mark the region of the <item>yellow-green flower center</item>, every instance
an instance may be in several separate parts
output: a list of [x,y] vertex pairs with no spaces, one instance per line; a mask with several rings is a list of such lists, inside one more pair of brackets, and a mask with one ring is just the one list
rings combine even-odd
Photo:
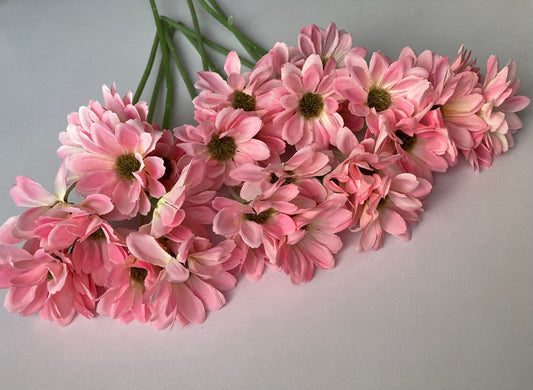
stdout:
[[128,180],[134,179],[133,173],[139,170],[142,164],[136,158],[134,153],[127,153],[121,155],[116,159],[115,163],[115,167],[116,171],[121,178]]
[[216,133],[211,139],[207,146],[208,152],[213,159],[220,162],[228,160],[232,158],[235,154],[237,146],[233,138],[226,136],[220,138]]
[[395,130],[395,135],[402,141],[401,148],[407,152],[408,152],[413,148],[416,143],[417,139],[416,134],[412,136],[410,136],[402,131],[400,130]]
[[299,102],[299,111],[302,116],[306,119],[312,119],[320,116],[323,110],[324,106],[324,101],[321,95],[310,92],[306,92],[302,97]]
[[378,113],[387,109],[391,106],[392,100],[390,94],[384,89],[376,87],[372,87],[368,92],[367,103],[368,108],[375,108]]
[[235,91],[233,95],[232,103],[232,107],[235,109],[242,109],[245,111],[254,111],[255,109],[255,98],[252,96],[247,94],[242,91]]
[[148,273],[146,269],[142,268],[135,267],[131,267],[130,270],[130,280],[135,282],[139,284],[144,284],[144,282],[146,278]]

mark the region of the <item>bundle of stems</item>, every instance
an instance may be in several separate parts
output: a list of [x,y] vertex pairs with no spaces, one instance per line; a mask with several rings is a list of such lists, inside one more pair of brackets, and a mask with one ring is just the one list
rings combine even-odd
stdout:
[[[168,128],[171,114],[174,109],[174,94],[173,63],[177,68],[180,76],[192,100],[197,94],[194,84],[179,53],[174,41],[175,34],[182,34],[193,47],[200,57],[203,70],[220,73],[219,69],[212,60],[208,51],[222,54],[226,56],[231,50],[226,47],[203,36],[201,30],[197,13],[193,0],[187,0],[193,28],[188,27],[185,23],[160,15],[154,0],[149,0],[155,22],[156,32],[146,66],[133,98],[133,103],[138,102],[146,86],[148,79],[152,73],[158,50],[160,54],[160,61],[155,82],[150,99],[148,118],[149,123],[153,121],[153,117],[163,82],[166,90],[163,117],[161,122],[162,128]],[[211,17],[232,33],[242,46],[251,59],[239,54],[242,64],[252,70],[255,64],[267,51],[248,37],[234,25],[232,16],[227,16],[215,0],[196,0],[203,10]]]

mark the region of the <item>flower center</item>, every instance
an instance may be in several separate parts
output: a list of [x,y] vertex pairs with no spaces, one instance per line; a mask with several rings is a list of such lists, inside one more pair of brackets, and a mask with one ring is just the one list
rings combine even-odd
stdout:
[[129,180],[135,179],[133,173],[139,170],[142,164],[136,158],[134,153],[127,153],[121,155],[116,159],[115,164],[115,168],[119,176],[124,179]]
[[93,241],[100,241],[105,239],[106,237],[106,236],[102,228],[99,228],[99,229],[95,231],[90,235],[87,238],[88,240]]
[[299,102],[299,110],[301,115],[306,119],[311,119],[320,116],[324,107],[324,102],[322,96],[318,94],[315,94],[311,92],[306,92],[303,96]]
[[221,138],[217,135],[213,135],[210,141],[207,146],[208,152],[215,160],[220,162],[228,160],[232,158],[235,154],[237,147],[233,138],[231,137],[225,136]]
[[50,271],[48,271],[46,276],[46,280],[53,280],[54,278]]
[[380,200],[376,208],[377,208],[378,212],[379,211],[384,207],[387,202],[389,198],[388,195],[385,197],[380,199]]
[[244,214],[244,218],[247,220],[255,222],[259,224],[263,224],[266,223],[271,216],[275,211],[272,207],[258,214],[252,213],[248,213]]
[[384,89],[380,88],[373,87],[368,91],[367,104],[368,108],[375,108],[377,112],[383,111],[390,107],[392,102],[390,94]]
[[134,267],[130,267],[130,281],[133,281],[139,284],[144,284],[144,282],[147,276],[147,270],[143,268]]
[[369,176],[372,176],[374,174],[374,170],[368,169],[362,167],[358,167],[361,174]]
[[255,109],[255,100],[254,96],[249,95],[243,92],[243,91],[238,90],[233,93],[232,107],[235,109],[242,109],[245,111],[254,111]]
[[407,152],[408,152],[413,148],[416,143],[417,139],[416,135],[412,136],[407,135],[407,134],[400,130],[395,130],[395,135],[402,141],[401,148]]

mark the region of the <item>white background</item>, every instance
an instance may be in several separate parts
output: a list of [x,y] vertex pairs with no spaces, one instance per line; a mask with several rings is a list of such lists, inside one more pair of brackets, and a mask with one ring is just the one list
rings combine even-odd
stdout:
[[[357,234],[344,234],[345,246],[333,271],[319,271],[311,282],[296,288],[285,274],[269,273],[256,285],[243,279],[228,296],[229,304],[220,311],[210,313],[205,323],[160,332],[141,324],[122,325],[108,318],[77,319],[66,329],[35,316],[24,318],[0,308],[0,387],[6,389],[135,389],[485,389],[532,389],[533,381],[533,108],[522,112],[524,127],[516,136],[517,146],[496,161],[492,168],[475,174],[464,162],[437,177],[420,224],[413,229],[413,239],[406,244],[389,237],[381,251],[356,254]],[[8,192],[17,175],[28,175],[50,190],[60,162],[55,153],[58,146],[57,134],[65,128],[67,115],[92,99],[101,100],[101,85],[116,82],[120,93],[135,89],[145,66],[155,30],[148,1],[115,0],[63,1],[0,0],[0,221],[22,212],[12,203]],[[234,15],[235,23],[267,48],[279,40],[295,46],[300,28],[314,23],[324,27],[331,21],[352,34],[355,44],[395,57],[407,44],[419,52],[428,49],[453,57],[462,42],[473,51],[483,71],[489,54],[497,54],[503,64],[514,57],[522,83],[521,94],[533,97],[533,30],[531,26],[533,4],[530,0],[512,1],[344,1],[220,0],[221,6]],[[161,13],[186,21],[188,13],[184,1],[157,1]],[[173,125],[192,121],[192,108],[182,85]],[[234,40],[200,11],[202,27],[229,46],[236,47]],[[180,39],[183,56],[192,59],[193,49]],[[199,70],[199,61],[189,61],[189,70]]]

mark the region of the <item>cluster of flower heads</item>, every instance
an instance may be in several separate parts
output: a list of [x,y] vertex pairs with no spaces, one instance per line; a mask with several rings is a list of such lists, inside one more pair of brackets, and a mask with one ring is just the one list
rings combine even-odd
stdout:
[[[135,319],[161,329],[174,324],[203,323],[207,310],[217,310],[225,304],[224,291],[234,288],[238,272],[255,282],[260,279],[266,266],[285,272],[296,285],[313,278],[315,267],[328,270],[334,266],[334,255],[343,247],[338,233],[349,228],[360,231],[359,251],[380,249],[386,232],[405,241],[410,238],[409,225],[419,221],[423,198],[431,191],[433,172],[444,172],[462,156],[476,169],[490,166],[493,158],[513,146],[513,133],[523,125],[515,113],[530,104],[527,97],[516,95],[520,84],[513,60],[501,69],[495,56],[488,59],[486,75],[482,75],[467,51],[461,48],[453,61],[428,50],[418,54],[406,47],[395,61],[376,51],[366,61],[366,49],[352,46],[352,37],[332,24],[325,31],[313,25],[302,29],[295,48],[279,42],[248,72],[241,72],[240,60],[234,51],[227,56],[224,68],[226,78],[214,72],[199,72],[196,87],[201,91],[194,101],[196,124],[163,130],[147,121],[147,105],[143,101],[133,105],[131,93],[122,98],[114,88],[103,87],[104,106],[94,100],[69,116],[67,130],[61,133],[58,154],[63,160],[51,194],[30,178],[20,177],[10,193],[18,206],[29,208],[19,216],[10,218],[0,229],[0,287],[9,289],[5,303],[8,311],[28,315],[39,312],[42,318],[68,325],[78,313],[90,319],[96,313],[127,323]],[[74,205],[67,197],[73,188],[82,200]]]

